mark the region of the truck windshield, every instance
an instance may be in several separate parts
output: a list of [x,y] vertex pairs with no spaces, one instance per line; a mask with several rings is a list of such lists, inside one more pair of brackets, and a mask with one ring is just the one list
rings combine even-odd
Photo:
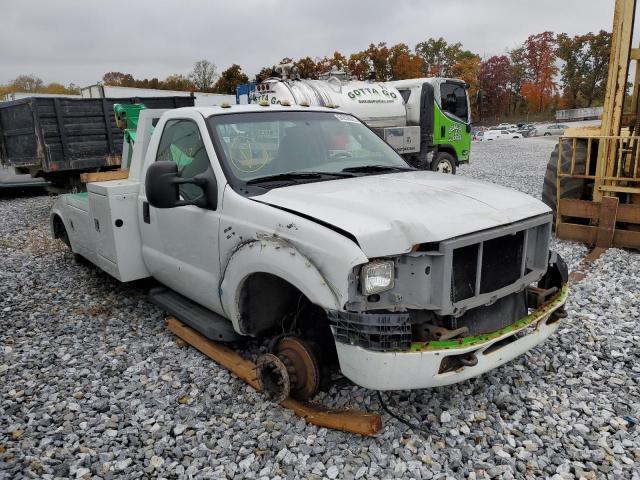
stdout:
[[219,115],[208,118],[214,138],[227,171],[243,182],[258,183],[262,179],[285,179],[301,182],[352,176],[356,173],[371,174],[402,170],[411,168],[392,148],[354,117],[348,114],[328,112],[273,111]]

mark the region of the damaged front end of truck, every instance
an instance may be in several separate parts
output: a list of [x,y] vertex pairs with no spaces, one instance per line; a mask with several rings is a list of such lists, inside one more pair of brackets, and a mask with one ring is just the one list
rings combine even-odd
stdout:
[[556,253],[548,251],[552,216],[543,215],[508,225],[434,243],[416,245],[406,254],[376,259],[353,270],[349,283],[349,301],[345,309],[328,311],[342,373],[356,383],[372,389],[389,390],[424,388],[452,384],[481,374],[509,361],[542,342],[556,331],[564,314],[568,276],[566,264]]

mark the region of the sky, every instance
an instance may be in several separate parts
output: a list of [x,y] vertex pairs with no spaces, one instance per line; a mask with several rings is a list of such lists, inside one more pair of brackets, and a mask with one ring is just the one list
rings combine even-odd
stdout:
[[163,78],[174,73],[188,74],[196,60],[205,59],[217,64],[218,72],[237,62],[251,78],[261,67],[276,64],[284,57],[298,58],[302,56],[321,57],[339,51],[346,55],[366,48],[372,42],[405,43],[412,47],[430,37],[443,37],[449,42],[461,42],[464,47],[485,57],[503,53],[523,42],[528,35],[548,30],[572,34],[611,29],[614,0],[318,0],[247,0],[233,1],[211,0],[101,0],[2,0],[2,27],[0,31],[0,83],[6,83],[21,74],[35,74],[47,82],[75,83],[80,86],[95,84],[108,70],[130,73],[137,78]]

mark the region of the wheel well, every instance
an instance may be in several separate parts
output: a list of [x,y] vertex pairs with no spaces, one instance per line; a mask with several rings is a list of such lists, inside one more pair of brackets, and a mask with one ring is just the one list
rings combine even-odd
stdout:
[[299,289],[287,281],[273,274],[262,272],[256,272],[246,278],[241,289],[239,300],[240,326],[243,332],[250,335],[259,335],[275,329],[280,333],[294,331],[302,336],[324,334],[321,330],[325,330],[330,333],[329,325],[325,310],[317,305],[313,304]]
[[288,317],[295,317],[297,312],[311,303],[300,290],[285,280],[272,274],[261,272],[256,272],[247,277],[244,282],[240,293],[239,300],[240,325],[243,332],[250,335],[258,335],[278,327],[285,327],[284,323]]
[[441,146],[443,147],[438,147],[438,149],[436,153],[436,155],[439,153],[446,153],[450,155],[454,158],[454,162],[455,161],[457,165],[459,161],[457,155],[454,149],[450,146]]
[[53,229],[53,237],[56,238],[63,238],[63,234],[66,232],[66,228],[63,221],[62,220],[59,215],[55,215],[53,218],[53,223],[52,221]]
[[298,336],[312,345],[322,368],[333,366],[337,365],[337,355],[334,338],[326,312],[323,308],[313,303],[296,287],[287,281],[275,275],[263,272],[256,272],[246,278],[241,289],[239,298],[240,328],[243,333],[255,336],[272,336],[276,338],[284,334]]

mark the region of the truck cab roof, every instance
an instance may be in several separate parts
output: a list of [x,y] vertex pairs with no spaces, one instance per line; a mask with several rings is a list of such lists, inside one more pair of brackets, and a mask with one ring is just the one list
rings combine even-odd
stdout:
[[180,112],[191,111],[199,112],[202,116],[206,118],[217,115],[244,113],[252,113],[282,111],[286,112],[295,111],[301,111],[336,112],[345,113],[344,111],[336,108],[332,108],[313,106],[308,107],[297,105],[288,106],[276,105],[263,106],[255,104],[238,105],[234,104],[227,106],[197,107],[186,107],[173,110],[169,112],[170,116],[179,116]]

